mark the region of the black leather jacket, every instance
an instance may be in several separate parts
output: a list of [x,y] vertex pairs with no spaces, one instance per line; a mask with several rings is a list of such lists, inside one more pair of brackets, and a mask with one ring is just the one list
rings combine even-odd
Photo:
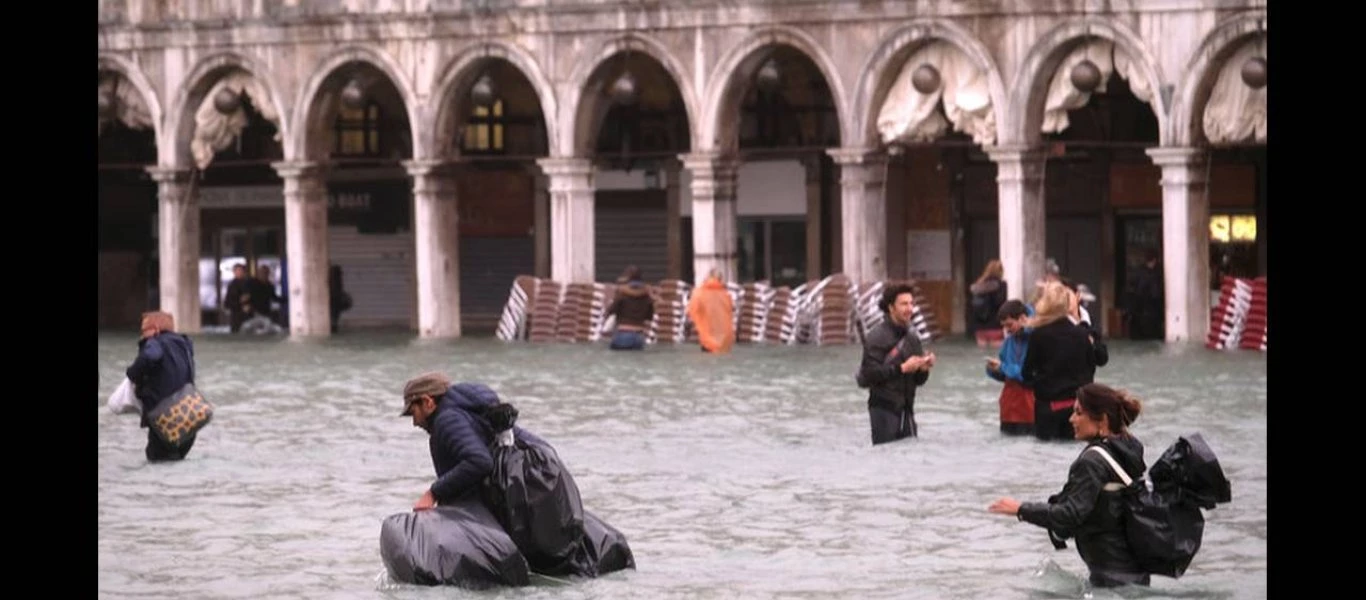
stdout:
[[1059,539],[1074,538],[1079,554],[1090,570],[1092,584],[1111,586],[1128,583],[1148,584],[1149,578],[1138,565],[1128,544],[1123,525],[1123,507],[1118,490],[1105,490],[1107,483],[1123,484],[1105,458],[1089,448],[1098,445],[1103,446],[1133,480],[1139,480],[1146,469],[1143,459],[1143,446],[1136,438],[1127,435],[1091,440],[1069,469],[1068,479],[1061,491],[1050,497],[1046,503],[1030,502],[1021,505],[1018,515],[1021,520],[1049,529],[1051,535]]
[[901,363],[910,356],[925,354],[918,335],[904,327],[898,326],[886,319],[866,335],[863,356],[857,378],[860,384],[869,388],[869,405],[892,410],[914,410],[914,401],[917,387],[926,383],[929,376],[929,371],[918,371],[903,374],[900,370]]

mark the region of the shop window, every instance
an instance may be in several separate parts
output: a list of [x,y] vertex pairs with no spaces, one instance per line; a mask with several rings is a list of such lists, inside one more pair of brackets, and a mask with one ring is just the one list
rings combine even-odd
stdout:
[[1212,243],[1251,243],[1256,241],[1257,227],[1255,215],[1240,214],[1236,215],[1222,214],[1220,215],[1212,215],[1210,219],[1210,239]]
[[463,151],[467,153],[484,154],[493,154],[505,152],[504,137],[506,122],[504,111],[504,103],[500,98],[487,105],[476,105],[473,110],[464,130]]

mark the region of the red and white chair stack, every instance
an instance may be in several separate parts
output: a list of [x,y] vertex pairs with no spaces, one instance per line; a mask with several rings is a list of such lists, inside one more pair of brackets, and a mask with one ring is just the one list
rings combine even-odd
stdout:
[[1211,314],[1209,331],[1206,343],[1207,348],[1222,350],[1239,349],[1253,349],[1266,351],[1266,278],[1248,279],[1225,277],[1222,282],[1218,301]]

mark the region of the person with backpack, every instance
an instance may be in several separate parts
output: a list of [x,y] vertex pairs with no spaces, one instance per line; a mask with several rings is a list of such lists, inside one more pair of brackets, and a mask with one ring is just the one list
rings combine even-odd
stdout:
[[1133,479],[1141,479],[1146,469],[1143,457],[1143,445],[1127,430],[1141,411],[1141,401],[1126,392],[1099,383],[1089,383],[1076,390],[1076,403],[1070,418],[1076,439],[1086,441],[1087,445],[1070,467],[1067,481],[1060,492],[1049,497],[1047,502],[1021,502],[1009,497],[1000,498],[987,508],[992,513],[1016,516],[1018,520],[1046,528],[1055,549],[1066,549],[1066,538],[1074,538],[1079,554],[1089,571],[1089,581],[1093,587],[1114,587],[1131,584],[1146,586],[1150,584],[1150,575],[1140,564],[1125,531],[1126,505],[1122,495],[1127,487],[1112,462]]
[[895,284],[885,288],[878,307],[887,317],[866,334],[862,359],[855,377],[858,386],[869,390],[867,405],[869,412],[872,444],[877,445],[916,436],[917,429],[914,417],[915,390],[926,383],[936,360],[934,352],[924,352],[918,333],[910,323],[915,307],[911,285]]
[[[449,503],[480,490],[480,485],[493,472],[494,464],[490,447],[494,439],[492,428],[483,414],[485,409],[500,402],[495,393],[484,385],[469,383],[452,384],[450,379],[442,373],[430,372],[409,380],[405,385],[403,395],[404,408],[399,416],[410,416],[414,426],[428,431],[430,453],[437,478],[413,506],[414,510],[428,510],[439,504]],[[543,440],[520,427],[512,427],[515,437],[540,445],[547,445]]]

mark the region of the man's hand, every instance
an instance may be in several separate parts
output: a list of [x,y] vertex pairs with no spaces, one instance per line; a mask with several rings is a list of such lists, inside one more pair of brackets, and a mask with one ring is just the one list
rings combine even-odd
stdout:
[[435,499],[430,489],[428,489],[413,506],[414,511],[428,510],[433,508],[437,505]]

